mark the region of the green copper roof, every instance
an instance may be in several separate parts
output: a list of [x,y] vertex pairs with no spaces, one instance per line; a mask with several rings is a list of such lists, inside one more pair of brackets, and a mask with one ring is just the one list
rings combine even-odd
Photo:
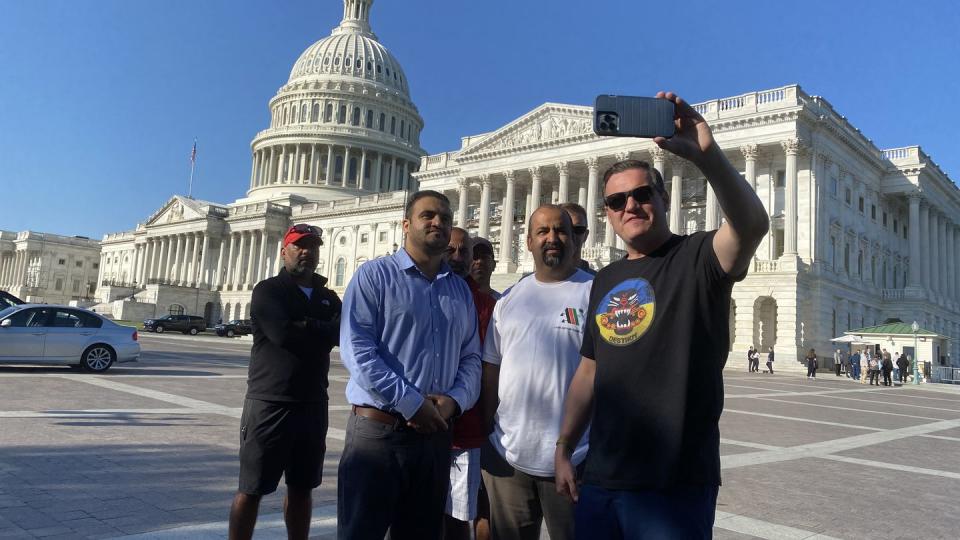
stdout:
[[[913,335],[912,323],[896,322],[898,323],[891,323],[851,330],[846,331],[845,334],[864,335],[868,334],[899,335]],[[918,335],[938,335],[937,333],[923,328],[919,328]]]

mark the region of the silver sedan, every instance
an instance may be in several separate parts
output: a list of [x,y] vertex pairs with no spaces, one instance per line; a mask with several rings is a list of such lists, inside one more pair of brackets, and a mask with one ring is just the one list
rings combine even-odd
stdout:
[[115,363],[138,361],[141,351],[136,328],[122,326],[95,313],[74,307],[32,304],[23,304],[0,310],[0,363],[61,364],[96,373],[104,372]]

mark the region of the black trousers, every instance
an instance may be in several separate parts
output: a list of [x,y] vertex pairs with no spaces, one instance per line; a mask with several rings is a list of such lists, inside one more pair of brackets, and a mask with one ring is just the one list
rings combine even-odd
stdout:
[[908,373],[906,369],[901,368],[899,372],[899,379],[901,383],[905,383],[907,380]]
[[770,374],[772,374],[774,373],[773,368],[773,363],[767,360],[766,365]]
[[891,376],[892,370],[884,369],[882,370],[883,380],[883,384],[887,386],[892,386],[892,381]]
[[441,538],[451,463],[451,442],[450,431],[423,436],[410,429],[395,427],[353,414],[348,420],[345,444],[338,471],[338,538],[342,540],[383,540],[388,530],[392,540]]
[[814,377],[815,379],[816,374],[816,370],[817,369],[812,366],[808,366],[807,376],[810,377]]
[[873,384],[879,385],[879,370],[870,370],[868,371],[869,377],[869,384],[871,385],[875,385]]

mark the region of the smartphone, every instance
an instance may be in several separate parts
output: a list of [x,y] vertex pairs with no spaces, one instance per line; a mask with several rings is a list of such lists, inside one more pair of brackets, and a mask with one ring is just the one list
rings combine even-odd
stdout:
[[674,116],[675,110],[673,102],[663,98],[605,95],[598,95],[595,101],[593,130],[598,136],[636,137],[645,138],[663,137],[668,138],[673,136],[675,132]]

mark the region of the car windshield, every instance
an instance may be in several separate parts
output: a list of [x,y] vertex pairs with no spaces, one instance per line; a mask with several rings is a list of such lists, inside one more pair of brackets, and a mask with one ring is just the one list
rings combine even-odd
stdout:
[[0,319],[3,319],[17,310],[16,307],[8,307],[1,310],[0,311]]
[[243,321],[239,320],[232,320],[227,324],[236,325],[242,324]]

